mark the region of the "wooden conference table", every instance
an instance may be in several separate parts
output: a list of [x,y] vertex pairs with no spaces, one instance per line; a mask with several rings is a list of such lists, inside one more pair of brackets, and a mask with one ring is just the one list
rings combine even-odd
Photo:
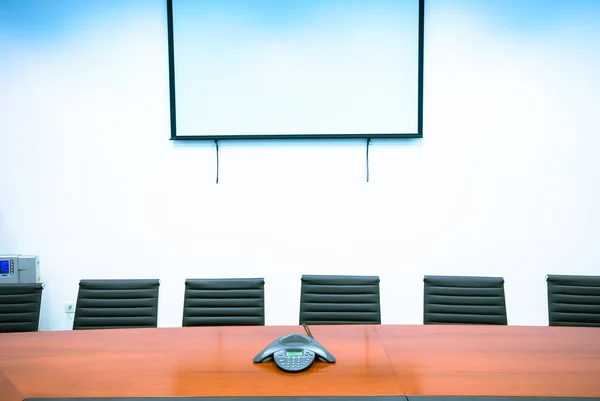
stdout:
[[371,325],[367,326],[311,326],[312,335],[338,359],[335,365],[317,361],[308,370],[298,373],[287,373],[280,370],[271,362],[254,364],[251,359],[274,339],[289,333],[304,333],[302,326],[230,327],[208,327],[71,331],[0,334],[0,400],[5,401],[20,401],[25,398],[115,397],[334,396],[406,396],[412,401],[411,396],[526,396],[549,397],[600,397],[600,328],[492,326]]

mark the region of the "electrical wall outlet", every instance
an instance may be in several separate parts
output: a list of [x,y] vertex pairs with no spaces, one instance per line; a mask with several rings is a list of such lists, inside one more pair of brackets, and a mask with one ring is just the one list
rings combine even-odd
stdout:
[[71,303],[67,303],[66,305],[65,303],[65,313],[69,314],[70,313],[75,313],[75,304]]

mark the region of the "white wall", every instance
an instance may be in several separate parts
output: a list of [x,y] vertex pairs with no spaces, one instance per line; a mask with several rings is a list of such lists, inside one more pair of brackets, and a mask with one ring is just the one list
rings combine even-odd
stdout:
[[380,274],[383,323],[422,323],[422,278],[423,274],[496,275],[505,277],[509,325],[547,325],[545,273],[600,274],[600,179],[600,136],[600,5],[593,1],[571,1],[549,7],[548,2],[530,1],[427,0],[426,18],[424,139],[373,142],[371,149],[371,182],[365,183],[365,141],[318,142],[222,142],[220,184],[215,184],[215,151],[212,143],[169,142],[168,85],[164,0],[83,2],[69,13],[41,13],[31,22],[9,8],[20,2],[0,4],[0,126],[0,253],[39,254],[45,286],[40,330],[70,329],[63,304],[75,301],[79,278],[161,278],[159,326],[180,326],[184,283],[186,277],[263,276],[266,280],[266,324],[297,324],[300,276],[305,273]]

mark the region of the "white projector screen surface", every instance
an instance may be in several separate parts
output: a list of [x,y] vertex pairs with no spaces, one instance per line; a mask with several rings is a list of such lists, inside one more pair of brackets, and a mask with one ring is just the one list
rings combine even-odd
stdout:
[[171,111],[173,139],[267,137],[338,137],[420,136],[419,117],[420,89],[419,14],[422,1],[416,0],[168,0],[172,18],[171,44]]

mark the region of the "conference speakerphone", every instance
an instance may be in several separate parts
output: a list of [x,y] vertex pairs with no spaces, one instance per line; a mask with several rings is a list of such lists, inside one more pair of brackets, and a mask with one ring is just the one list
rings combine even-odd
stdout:
[[336,361],[335,357],[324,348],[324,347],[311,337],[299,334],[291,334],[279,338],[270,344],[253,359],[256,364],[274,359],[277,366],[285,371],[292,372],[299,372],[310,367],[313,363],[316,357],[320,360],[329,363],[333,363]]
[[275,340],[256,355],[253,359],[254,364],[268,361],[273,359],[278,367],[283,370],[289,372],[299,372],[310,367],[316,358],[324,362],[331,363],[336,363],[336,358],[320,344],[314,339],[307,325],[303,324],[308,336],[300,334],[291,334],[283,336]]

